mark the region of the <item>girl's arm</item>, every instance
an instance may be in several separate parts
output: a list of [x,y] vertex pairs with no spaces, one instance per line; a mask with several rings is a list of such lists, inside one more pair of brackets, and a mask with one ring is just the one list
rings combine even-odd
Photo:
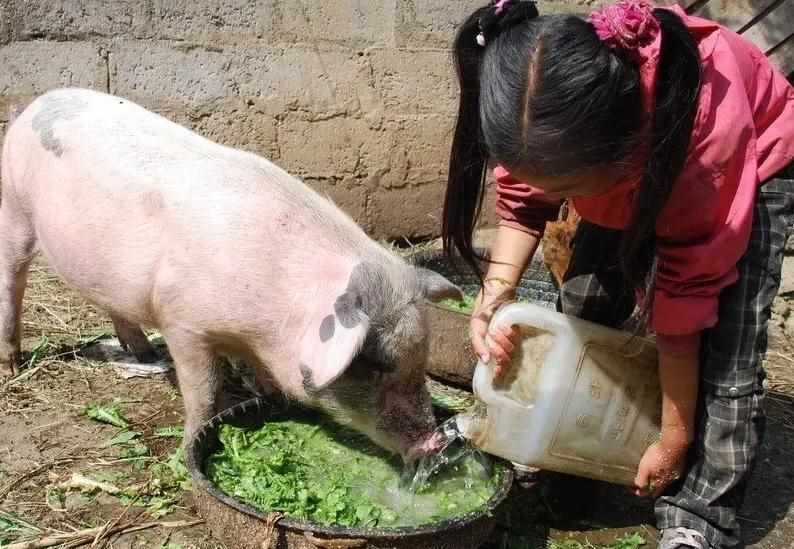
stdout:
[[497,362],[496,376],[501,375],[501,367],[509,363],[517,332],[513,329],[488,336],[486,343],[487,328],[493,314],[499,306],[513,299],[515,288],[538,246],[539,237],[508,226],[501,225],[497,230],[497,234],[490,251],[491,262],[484,280],[483,287],[477,298],[470,322],[472,347],[476,355],[486,363],[492,358]]
[[662,404],[662,424],[660,441],[649,448],[643,456],[635,481],[637,493],[657,496],[672,482],[677,479],[683,470],[688,449],[695,436],[695,420],[699,380],[699,353],[700,333],[684,336],[659,336],[659,373],[663,399]]
[[669,336],[660,338],[659,373],[663,396],[662,417],[662,445],[666,447],[688,446],[694,438],[699,378],[699,353],[700,333],[689,336],[680,336],[687,339],[683,346],[679,341],[671,345]]
[[539,238],[526,232],[507,226],[502,225],[498,227],[496,237],[490,251],[491,261],[485,279],[503,279],[512,285],[516,286],[539,245]]

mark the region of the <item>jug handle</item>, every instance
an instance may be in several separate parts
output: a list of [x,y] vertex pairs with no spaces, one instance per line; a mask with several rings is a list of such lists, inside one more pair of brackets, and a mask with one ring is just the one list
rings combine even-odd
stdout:
[[[556,336],[570,329],[564,322],[564,316],[559,313],[537,305],[526,303],[510,303],[499,308],[493,316],[489,325],[489,333],[493,334],[497,329],[518,325],[532,326],[551,333]],[[525,407],[520,404],[495,391],[492,384],[494,379],[494,370],[490,365],[479,360],[475,369],[472,385],[475,393],[481,400],[492,403],[499,402],[502,407],[508,409],[520,409]],[[559,337],[555,345],[559,345]]]
[[517,325],[523,325],[532,326],[549,332],[555,335],[560,334],[564,329],[564,323],[560,320],[565,317],[559,313],[537,305],[529,303],[510,303],[500,307],[493,316],[489,325],[489,333],[493,335],[498,329],[506,328]]

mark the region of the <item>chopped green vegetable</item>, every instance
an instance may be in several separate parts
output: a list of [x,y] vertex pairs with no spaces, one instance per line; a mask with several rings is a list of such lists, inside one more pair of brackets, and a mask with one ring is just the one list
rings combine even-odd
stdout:
[[415,495],[400,486],[401,462],[356,433],[327,422],[316,424],[301,420],[271,422],[256,431],[223,424],[219,433],[222,448],[208,459],[207,475],[221,490],[264,511],[278,511],[290,517],[333,525],[377,527],[413,526],[432,523],[483,508],[498,486],[501,468],[490,476],[479,462],[471,457],[443,470]]
[[464,298],[462,301],[450,298],[442,300],[438,303],[439,306],[453,311],[470,314],[473,310],[476,297],[468,294],[464,294]]
[[[464,294],[463,300],[452,299],[450,298],[439,301],[437,305],[446,309],[462,313],[469,314],[473,311],[476,299],[476,295]],[[526,302],[526,298],[518,298],[517,302]]]
[[92,473],[93,478],[99,481],[113,484],[123,482],[129,480],[129,474],[124,471],[105,470],[103,471],[97,471]]
[[85,410],[85,414],[90,418],[103,423],[107,423],[123,429],[127,428],[129,426],[129,422],[123,416],[121,412],[117,406],[88,405]]
[[99,341],[113,336],[113,332],[109,331],[103,331],[93,335],[84,337],[79,339],[78,341],[81,346],[86,347],[91,345]]
[[137,431],[130,431],[126,430],[121,432],[107,442],[108,446],[120,445],[124,445],[130,443],[134,439],[140,436],[142,434]]
[[0,509],[0,548],[5,546],[18,538],[40,533],[41,531],[38,527],[11,513]]
[[144,444],[136,444],[136,445],[127,447],[120,453],[119,457],[122,459],[131,459],[149,456],[149,448]]
[[184,438],[184,428],[180,426],[167,426],[156,429],[153,433],[155,437],[166,438],[170,437],[173,438]]
[[186,467],[184,459],[184,452],[182,447],[178,447],[169,454],[166,459],[153,465],[150,470],[153,476],[158,479],[162,485],[171,488],[179,488],[183,490],[191,490],[191,479],[190,474]]
[[[640,535],[636,533],[616,539],[613,543],[607,545],[594,545],[588,542],[581,542],[574,540],[550,540],[546,549],[639,549],[648,542]],[[535,547],[534,543],[532,546]]]
[[620,538],[614,542],[614,549],[638,549],[642,546],[646,545],[646,540],[642,536],[637,533]]
[[28,364],[28,368],[33,368],[36,363],[40,361],[46,355],[49,350],[50,346],[49,340],[47,336],[42,336],[32,350],[30,358]]

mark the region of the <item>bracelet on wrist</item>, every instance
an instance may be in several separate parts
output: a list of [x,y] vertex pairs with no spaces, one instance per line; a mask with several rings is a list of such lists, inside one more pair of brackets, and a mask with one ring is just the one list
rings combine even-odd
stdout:
[[503,278],[499,277],[488,277],[483,281],[483,285],[491,283],[497,283],[503,286],[510,288],[515,288],[515,284]]

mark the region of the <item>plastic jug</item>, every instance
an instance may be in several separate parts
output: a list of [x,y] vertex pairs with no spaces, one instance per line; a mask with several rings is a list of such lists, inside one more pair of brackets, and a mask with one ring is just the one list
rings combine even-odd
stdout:
[[653,341],[562,314],[537,305],[514,303],[500,308],[493,317],[489,329],[492,333],[497,327],[515,325],[521,329],[522,341],[516,349],[507,376],[496,382],[493,377],[494,367],[481,361],[476,366],[473,382],[474,394],[482,404],[458,417],[458,427],[465,438],[484,451],[511,461],[516,464],[628,485],[632,485],[643,452],[659,437],[661,416],[661,393],[657,369],[657,350]]

